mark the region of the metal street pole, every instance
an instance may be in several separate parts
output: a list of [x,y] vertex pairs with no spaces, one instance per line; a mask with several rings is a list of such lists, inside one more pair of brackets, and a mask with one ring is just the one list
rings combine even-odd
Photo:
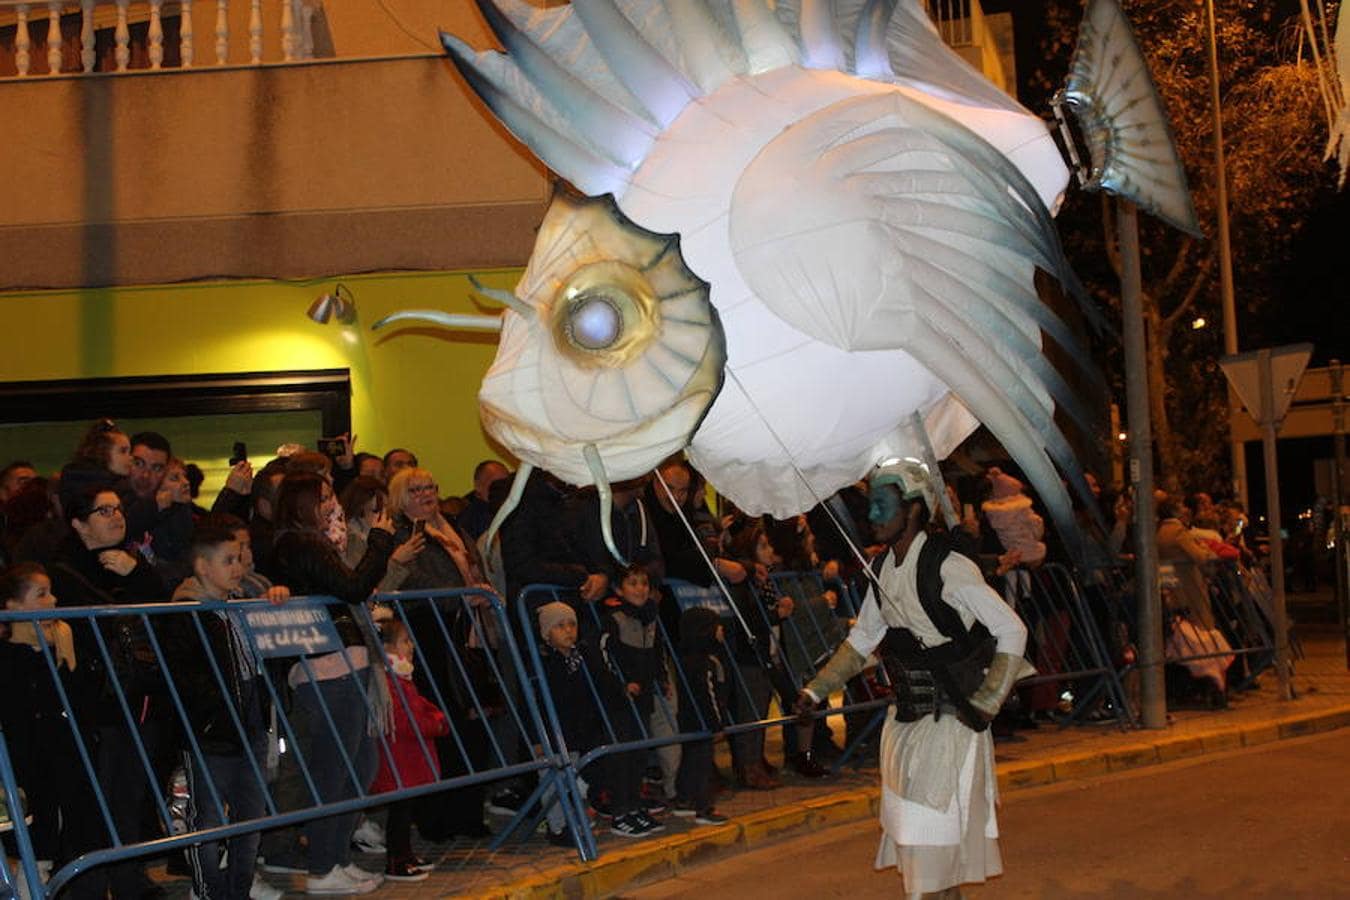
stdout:
[[1152,434],[1150,425],[1137,212],[1131,201],[1117,197],[1116,205],[1122,274],[1121,281],[1129,444],[1129,479],[1134,491],[1134,533],[1136,552],[1136,587],[1140,681],[1140,721],[1144,728],[1162,729],[1167,725],[1162,650],[1161,592],[1159,580],[1153,488]]
[[[1224,149],[1214,0],[1206,0],[1208,52],[1215,172],[1220,285],[1225,354],[1231,356],[1238,352],[1238,340],[1236,320]],[[1248,504],[1245,446],[1240,440],[1230,440],[1230,450],[1234,496],[1247,508]],[[1228,385],[1228,398],[1230,433],[1234,422],[1242,412],[1235,390]]]
[[1333,359],[1330,363],[1330,376],[1333,399],[1333,441],[1334,447],[1332,532],[1335,543],[1334,559],[1338,607],[1340,611],[1347,665],[1350,670],[1350,549],[1347,545],[1347,517],[1343,509],[1350,499],[1345,496],[1346,454],[1346,421],[1344,369],[1340,361]]
[[1274,377],[1270,348],[1259,350],[1259,370],[1263,440],[1263,460],[1266,489],[1267,511],[1274,613],[1276,663],[1280,700],[1292,700],[1286,601],[1284,575],[1284,563],[1276,441],[1277,435],[1274,390]]

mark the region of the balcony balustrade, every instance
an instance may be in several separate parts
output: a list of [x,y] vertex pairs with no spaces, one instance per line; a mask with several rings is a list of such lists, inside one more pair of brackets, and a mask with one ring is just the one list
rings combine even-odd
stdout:
[[[309,0],[49,0],[0,0],[0,76],[23,77],[148,69],[191,68],[204,62],[216,65],[304,61],[314,56],[313,21],[319,7]],[[279,58],[265,58],[265,35],[273,28],[280,37]],[[232,48],[232,39],[241,41],[247,36],[247,53]],[[245,34],[233,35],[231,30],[246,21]],[[197,36],[214,35],[213,48],[209,37],[200,42]],[[5,32],[12,32],[12,41],[4,41]]]

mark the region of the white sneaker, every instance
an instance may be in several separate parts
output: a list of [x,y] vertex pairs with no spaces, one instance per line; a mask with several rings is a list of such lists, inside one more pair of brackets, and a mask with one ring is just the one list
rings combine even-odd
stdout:
[[340,868],[347,876],[355,881],[373,881],[377,886],[383,882],[384,878],[383,874],[365,870],[353,863],[350,863]]
[[284,894],[282,890],[268,883],[255,873],[249,892],[249,900],[281,900]]
[[369,818],[364,818],[352,834],[351,842],[359,851],[367,853],[386,853],[386,840],[383,830],[376,821]]
[[306,878],[306,893],[312,895],[355,895],[371,893],[378,888],[379,883],[372,881],[359,881],[352,878],[338,865],[326,874],[318,877],[310,876]]

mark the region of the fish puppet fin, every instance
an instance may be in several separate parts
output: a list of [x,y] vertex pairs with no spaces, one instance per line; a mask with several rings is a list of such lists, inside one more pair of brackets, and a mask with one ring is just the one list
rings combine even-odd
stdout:
[[[1115,0],[1090,0],[1081,23],[1077,44],[1065,86],[1056,96],[1054,103],[1062,137],[1073,159],[1082,186],[1089,191],[1103,191],[1129,199],[1142,209],[1186,233],[1203,237],[1168,119],[1129,21]],[[1084,165],[1062,111],[1065,107],[1071,111],[1087,149],[1088,163]]]
[[[730,232],[735,264],[748,285],[776,314],[806,334],[852,352],[902,349],[942,381],[1003,445],[1023,469],[1073,549],[1078,530],[1061,474],[1085,501],[1090,497],[1078,459],[1054,414],[1058,407],[1088,435],[1103,434],[1104,385],[1082,340],[1040,297],[1034,284],[1038,268],[1066,284],[1074,283],[1049,213],[1026,178],[1002,153],[963,125],[898,91],[846,99],[803,119],[764,148],[739,181],[731,207]],[[1080,394],[1044,355],[1044,335],[1050,336],[1076,368],[1076,380],[1089,386]]]

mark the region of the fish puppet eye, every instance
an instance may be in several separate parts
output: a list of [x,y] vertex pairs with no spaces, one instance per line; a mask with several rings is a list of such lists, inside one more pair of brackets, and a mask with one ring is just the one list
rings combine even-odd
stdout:
[[581,350],[596,351],[607,349],[613,345],[623,333],[623,316],[616,304],[603,294],[593,295],[580,295],[569,311],[565,324],[565,335],[569,342]]
[[496,362],[485,376],[479,397],[485,431],[524,463],[541,467],[573,485],[599,485],[603,479],[624,480],[651,472],[664,458],[686,446],[720,389],[726,352],[722,327],[710,299],[711,286],[689,270],[681,254],[679,235],[652,232],[628,220],[611,197],[587,198],[562,189],[554,197],[540,227],[533,254],[517,288],[504,300],[513,310],[505,314]]
[[555,344],[560,351],[583,367],[602,366],[623,367],[642,354],[660,332],[659,298],[642,272],[622,261],[606,260],[585,265],[570,276],[558,293],[553,308]]

